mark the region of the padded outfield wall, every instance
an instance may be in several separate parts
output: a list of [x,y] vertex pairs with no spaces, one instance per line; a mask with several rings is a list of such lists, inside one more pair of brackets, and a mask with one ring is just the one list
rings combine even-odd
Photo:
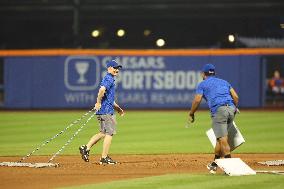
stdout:
[[[252,50],[240,49],[236,50],[42,50],[2,51],[1,55],[4,59],[4,107],[9,108],[23,108],[27,109],[48,108],[89,108],[95,104],[99,85],[102,78],[106,73],[106,61],[112,59],[116,60],[124,67],[117,79],[117,100],[124,108],[139,109],[150,109],[189,108],[197,85],[201,80],[200,73],[203,65],[209,63],[215,64],[216,68],[217,76],[230,82],[240,96],[240,107],[261,107],[264,105],[265,91],[265,68],[263,57],[269,55],[284,55],[284,49],[257,49]],[[201,106],[206,107],[205,101]]]

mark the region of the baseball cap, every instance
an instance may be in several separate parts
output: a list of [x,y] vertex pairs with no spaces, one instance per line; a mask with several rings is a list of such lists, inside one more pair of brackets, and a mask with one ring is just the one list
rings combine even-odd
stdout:
[[109,60],[111,61],[107,61],[107,68],[111,67],[116,68],[122,68],[122,66],[118,64],[115,60]]
[[205,66],[204,64],[202,71],[204,72],[211,73],[215,73],[215,66],[212,64],[206,64]]

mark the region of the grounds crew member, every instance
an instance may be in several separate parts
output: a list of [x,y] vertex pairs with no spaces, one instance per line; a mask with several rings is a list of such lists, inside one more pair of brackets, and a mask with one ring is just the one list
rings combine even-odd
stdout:
[[122,116],[124,115],[124,111],[115,101],[115,81],[114,77],[118,75],[119,71],[122,67],[116,61],[112,60],[107,62],[107,75],[101,80],[100,87],[97,98],[97,101],[94,108],[96,110],[96,114],[100,124],[100,132],[94,135],[89,141],[87,145],[83,145],[79,147],[80,152],[83,160],[87,162],[89,161],[89,154],[91,147],[103,138],[104,138],[103,145],[103,149],[100,161],[100,164],[116,164],[117,162],[113,160],[108,156],[111,143],[113,135],[116,134],[116,121],[114,113],[114,109]]
[[[230,147],[228,143],[228,129],[233,126],[233,122],[236,111],[237,113],[238,98],[237,94],[230,84],[226,81],[215,77],[215,69],[214,65],[210,64],[205,64],[202,70],[202,75],[203,81],[198,85],[196,90],[196,94],[192,102],[192,106],[189,115],[189,121],[194,122],[195,118],[195,114],[203,97],[207,102],[211,112],[212,124],[212,128],[217,140],[215,148],[215,155],[214,160],[222,157],[227,158],[231,158],[231,151]],[[217,165],[214,161],[206,166],[211,173],[216,173]]]

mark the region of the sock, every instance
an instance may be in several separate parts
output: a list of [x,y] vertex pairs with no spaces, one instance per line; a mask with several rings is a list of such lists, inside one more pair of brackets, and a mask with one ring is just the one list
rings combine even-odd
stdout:
[[216,159],[220,159],[222,157],[220,156],[215,154],[214,161]]
[[223,157],[225,158],[231,158],[231,154],[228,154]]
[[[214,161],[216,159],[220,159],[222,157],[220,156],[215,154]],[[211,164],[212,166],[216,166],[218,165],[214,162],[212,162]]]

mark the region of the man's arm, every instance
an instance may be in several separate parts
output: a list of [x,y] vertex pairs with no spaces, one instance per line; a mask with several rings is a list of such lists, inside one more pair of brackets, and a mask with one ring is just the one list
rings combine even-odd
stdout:
[[114,103],[114,108],[122,117],[124,115],[124,111],[115,101]]
[[97,97],[97,101],[95,105],[95,110],[98,111],[100,110],[101,106],[101,102],[106,90],[107,89],[103,86],[101,86],[98,93]]
[[189,114],[189,118],[190,122],[194,122],[195,118],[194,120],[194,114],[198,108],[202,100],[202,96],[204,96],[200,94],[196,94],[192,102],[192,106]]
[[239,98],[236,92],[232,87],[230,90],[230,93],[233,99],[234,103],[236,107],[238,106]]

